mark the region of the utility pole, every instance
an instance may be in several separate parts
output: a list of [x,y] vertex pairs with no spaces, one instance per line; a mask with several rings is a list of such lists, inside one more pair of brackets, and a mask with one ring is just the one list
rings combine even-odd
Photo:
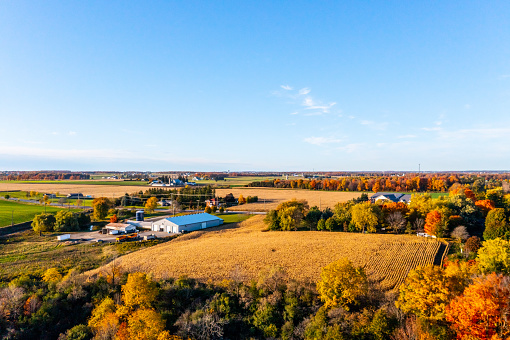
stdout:
[[14,210],[12,210],[11,221],[11,225],[12,227],[14,223],[13,222],[13,216]]

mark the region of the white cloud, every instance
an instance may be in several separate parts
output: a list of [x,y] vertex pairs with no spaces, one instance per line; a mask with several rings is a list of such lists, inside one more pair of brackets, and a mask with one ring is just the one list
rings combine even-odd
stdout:
[[310,144],[320,146],[326,144],[341,143],[341,140],[337,138],[331,137],[308,137],[304,139],[304,141]]
[[68,135],[73,136],[77,134],[75,131],[70,131],[69,130]]
[[290,86],[288,85],[281,85],[280,87],[283,89],[289,91],[294,89]]
[[310,93],[311,91],[311,89],[309,88],[303,88],[299,90],[299,95],[306,95]]
[[299,113],[297,112],[294,112],[290,113],[290,115],[296,115]]
[[360,123],[363,125],[374,125],[375,123],[374,121],[364,120],[363,119]]
[[416,138],[418,136],[410,134],[409,134],[407,135],[402,135],[397,137],[397,138],[402,139],[412,138]]
[[500,75],[499,78],[501,79],[505,79],[510,78],[510,74],[506,74],[504,75]]
[[471,109],[471,105],[469,104],[465,104],[464,107],[466,109]]

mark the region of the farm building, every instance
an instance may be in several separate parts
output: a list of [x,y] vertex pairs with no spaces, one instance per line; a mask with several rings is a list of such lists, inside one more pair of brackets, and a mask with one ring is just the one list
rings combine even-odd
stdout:
[[411,199],[411,195],[409,194],[393,193],[389,193],[379,192],[381,193],[376,193],[370,197],[371,202],[374,203],[379,200],[388,200],[394,202],[398,202],[409,203]]
[[199,213],[195,214],[166,218],[153,222],[152,229],[154,231],[161,231],[171,233],[177,233],[193,231],[207,228],[217,226],[223,224],[223,219],[220,218],[207,213]]
[[137,231],[137,229],[134,225],[126,223],[108,223],[103,229],[104,232],[106,229],[106,233],[111,234],[115,234],[132,233]]
[[80,199],[84,198],[84,195],[81,193],[71,193],[67,195],[67,198],[70,199]]

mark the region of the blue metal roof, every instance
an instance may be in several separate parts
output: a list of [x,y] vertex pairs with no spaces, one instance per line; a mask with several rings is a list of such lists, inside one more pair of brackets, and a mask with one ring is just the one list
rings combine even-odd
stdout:
[[216,216],[206,213],[200,213],[196,214],[186,215],[180,216],[167,218],[165,219],[177,225],[185,225],[199,223],[216,220],[221,220],[223,223],[223,219],[220,218]]

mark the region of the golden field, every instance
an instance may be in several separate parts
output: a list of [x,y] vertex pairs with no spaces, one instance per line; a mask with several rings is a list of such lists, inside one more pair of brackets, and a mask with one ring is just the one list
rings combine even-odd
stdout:
[[141,190],[145,191],[151,187],[145,186],[109,185],[77,184],[59,184],[58,182],[54,184],[50,183],[27,183],[5,182],[0,184],[0,191],[11,191],[15,190],[28,191],[35,191],[43,193],[58,193],[62,194],[77,193],[81,193],[84,195],[90,195],[93,197],[118,197],[122,196],[126,193],[131,194]]
[[[243,222],[188,234],[171,241],[124,256],[116,260],[116,265],[120,265],[125,271],[141,271],[149,273],[158,278],[176,278],[184,275],[204,281],[218,282],[224,279],[232,278],[234,272],[240,272],[244,281],[256,278],[260,272],[269,268],[280,266],[287,272],[288,277],[304,283],[314,283],[319,279],[321,268],[340,258],[347,257],[358,266],[365,266],[367,272],[372,280],[378,280],[384,288],[391,289],[401,284],[410,270],[419,265],[433,264],[441,245],[439,241],[404,235],[370,234],[329,232],[266,232],[262,216],[255,216]],[[107,266],[87,273],[91,275],[108,272],[112,269]]]
[[333,208],[336,203],[341,202],[345,202],[351,199],[359,197],[362,193],[358,192],[328,191],[317,191],[298,189],[254,188],[248,188],[216,189],[216,196],[223,197],[231,192],[237,198],[242,194],[245,198],[248,196],[258,196],[259,201],[257,202],[229,208],[229,210],[236,211],[268,211],[276,208],[279,203],[295,198],[299,200],[303,199],[307,201],[310,207],[315,206],[319,206],[323,209],[327,207]]

